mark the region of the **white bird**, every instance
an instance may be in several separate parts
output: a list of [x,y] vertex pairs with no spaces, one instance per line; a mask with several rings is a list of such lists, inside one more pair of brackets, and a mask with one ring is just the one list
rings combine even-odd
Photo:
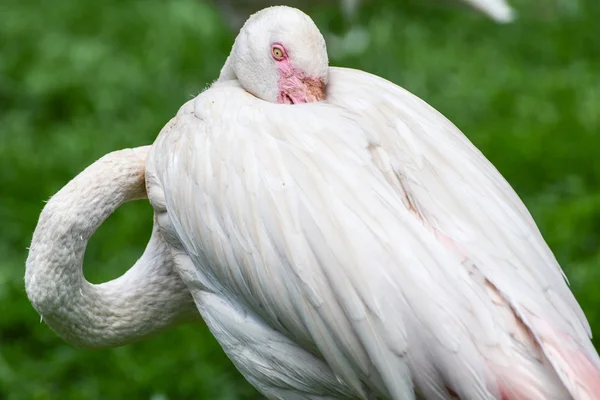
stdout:
[[[174,277],[170,288],[157,284],[153,288],[172,309],[164,310],[158,325],[172,323],[173,306],[187,303],[188,290],[207,325],[240,372],[269,399],[549,399],[600,399],[600,360],[591,342],[589,324],[566,283],[562,271],[523,203],[501,175],[453,124],[420,99],[392,83],[361,71],[329,67],[324,39],[310,18],[295,8],[273,7],[252,15],[239,34],[217,82],[183,107],[161,132],[146,160],[146,185],[160,235],[145,253],[165,244],[171,251],[152,266],[145,264],[152,277],[158,264],[177,271],[187,290]],[[91,302],[117,303],[99,296],[123,296],[115,291],[96,294],[89,299],[71,302],[83,276],[60,268],[63,259],[54,257],[50,248],[59,240],[74,242],[81,227],[66,229],[56,220],[48,227],[49,206],[60,211],[80,191],[88,191],[87,202],[101,199],[93,228],[123,200],[136,197],[122,193],[140,173],[125,169],[113,176],[88,177],[96,189],[74,185],[59,198],[53,197],[42,214],[27,261],[26,290],[34,306],[61,336],[71,340],[82,331],[82,321],[97,319],[97,326],[128,325],[133,306],[114,317],[107,308],[102,314]],[[141,271],[136,275],[142,284],[149,279]],[[122,195],[109,202],[107,192],[117,193]],[[102,335],[102,328],[85,334]],[[61,228],[61,237],[50,233]]]

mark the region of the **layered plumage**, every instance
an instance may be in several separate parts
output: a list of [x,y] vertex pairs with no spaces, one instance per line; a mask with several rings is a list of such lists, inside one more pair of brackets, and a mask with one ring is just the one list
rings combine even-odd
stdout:
[[[414,388],[427,399],[448,398],[453,393],[464,399],[566,399],[593,399],[600,393],[597,355],[588,338],[589,325],[565,282],[560,269],[523,204],[499,173],[448,120],[417,98],[387,81],[359,71],[331,68],[327,104],[275,105],[256,99],[234,83],[216,85],[186,105],[162,132],[149,155],[150,198],[157,211],[163,211],[163,228],[180,240],[187,282],[206,321],[243,374],[267,394],[274,390],[268,381],[254,377],[259,365],[280,365],[265,362],[272,350],[287,353],[262,332],[275,330],[280,340],[289,339],[308,350],[289,371],[313,369],[311,355],[316,353],[359,397],[377,394],[396,399],[412,399]],[[261,351],[245,355],[243,340],[231,344],[237,324],[230,322],[233,314],[248,315]],[[299,380],[303,387],[328,386],[313,376]],[[300,390],[291,376],[286,376],[290,389]]]

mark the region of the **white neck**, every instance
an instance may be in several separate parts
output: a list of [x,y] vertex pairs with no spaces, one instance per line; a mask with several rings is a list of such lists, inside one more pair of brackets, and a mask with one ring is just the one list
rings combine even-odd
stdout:
[[155,224],[151,238],[143,255],[123,276],[106,283],[95,285],[85,281],[82,269],[85,250],[89,239],[96,230],[119,206],[128,201],[146,197],[144,177],[146,156],[150,146],[112,152],[98,160],[72,180],[49,200],[42,212],[32,240],[26,265],[25,284],[27,294],[34,307],[50,327],[67,342],[80,347],[102,347],[123,345],[177,323],[198,318],[198,313],[189,292],[175,271],[170,252]]

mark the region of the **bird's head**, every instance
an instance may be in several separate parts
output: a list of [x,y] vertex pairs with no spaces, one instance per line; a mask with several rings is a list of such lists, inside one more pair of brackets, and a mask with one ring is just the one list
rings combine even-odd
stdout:
[[237,79],[243,88],[255,96],[266,101],[290,104],[313,102],[325,99],[325,91],[328,75],[328,58],[325,40],[316,25],[309,16],[297,9],[284,6],[265,8],[251,16],[242,28],[236,39],[231,53],[221,73],[219,80]]

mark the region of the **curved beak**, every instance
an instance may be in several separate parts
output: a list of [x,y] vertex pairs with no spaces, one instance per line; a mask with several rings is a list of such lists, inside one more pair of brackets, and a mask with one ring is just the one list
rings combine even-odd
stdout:
[[302,82],[304,89],[304,98],[305,102],[315,102],[325,100],[326,96],[326,86],[322,79],[304,78]]
[[323,80],[318,78],[306,77],[291,76],[280,85],[280,92],[277,101],[282,104],[295,104],[315,102],[325,100],[326,96],[326,86]]

